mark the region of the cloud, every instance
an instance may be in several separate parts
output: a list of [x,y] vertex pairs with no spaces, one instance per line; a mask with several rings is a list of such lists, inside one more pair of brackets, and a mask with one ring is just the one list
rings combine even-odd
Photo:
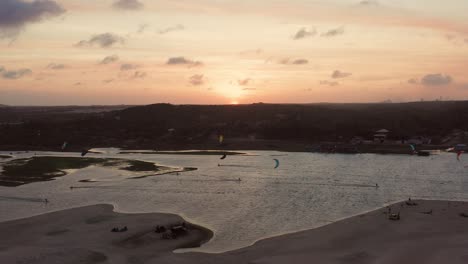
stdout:
[[74,86],[80,86],[83,84],[81,82],[78,82],[74,83]]
[[375,0],[363,0],[359,2],[359,5],[364,6],[379,6],[379,2]]
[[332,29],[331,29],[321,34],[322,37],[333,37],[338,36],[344,34],[344,27],[338,27],[340,28]]
[[241,89],[244,91],[253,91],[258,90],[256,88],[248,87]]
[[239,86],[246,86],[250,83],[251,79],[249,78],[245,78],[247,79],[242,79],[237,81]]
[[64,69],[67,67],[63,64],[50,63],[47,67],[47,69],[58,70]]
[[140,71],[136,71],[132,77],[132,78],[137,79],[142,79],[146,77],[147,77],[147,73],[145,72]]
[[124,38],[118,35],[111,33],[104,33],[102,34],[94,35],[88,40],[83,40],[74,45],[80,47],[84,47],[97,45],[101,47],[102,48],[107,48],[113,46],[113,45],[118,43],[122,44],[126,41],[125,40]]
[[410,84],[418,84],[419,82],[417,79],[413,78],[409,79],[407,82]]
[[143,8],[144,6],[144,4],[137,0],[119,0],[115,2],[114,2],[112,6],[117,9],[130,10],[139,10]]
[[342,72],[338,70],[336,70],[332,73],[331,77],[334,79],[337,79],[344,78],[348,77],[352,75],[352,73]]
[[306,59],[297,59],[293,60],[289,58],[284,58],[279,61],[280,64],[289,65],[301,65],[308,64],[309,61]]
[[36,0],[32,1],[14,0],[0,0],[0,38],[11,37],[15,36],[28,24],[38,22],[50,18],[58,16],[65,13],[65,9],[53,0]]
[[464,41],[467,45],[468,43],[468,38],[464,39]]
[[127,71],[137,69],[139,66],[135,64],[122,64],[120,68],[121,71]]
[[110,83],[114,81],[114,79],[108,79],[101,81],[106,84]]
[[102,64],[110,64],[118,61],[119,59],[120,58],[116,55],[111,55],[106,57],[99,63]]
[[191,67],[194,67],[203,65],[202,62],[190,60],[185,58],[186,57],[170,57],[166,63],[168,65],[187,65]]
[[258,49],[250,50],[245,50],[240,52],[239,54],[242,55],[258,55],[264,52],[264,50],[259,48]]
[[340,83],[335,81],[331,81],[323,80],[325,81],[320,81],[319,83],[320,85],[333,86],[338,86],[339,84]]
[[436,74],[427,74],[429,75],[425,75],[421,80],[421,83],[426,86],[442,86],[447,85],[452,83],[453,79],[452,77],[448,75]]
[[289,64],[290,58],[284,58],[280,60],[279,63],[282,64],[286,65]]
[[202,74],[198,74],[191,76],[189,79],[189,83],[194,86],[199,86],[204,84],[204,75]]
[[309,61],[306,59],[297,59],[293,61],[292,64],[297,65],[301,65],[308,64]]
[[315,36],[317,33],[317,31],[315,29],[309,30],[305,28],[301,28],[294,36],[293,39],[296,40],[303,39],[309,37]]
[[159,34],[165,34],[176,31],[181,31],[185,30],[185,29],[184,25],[178,24],[178,25],[171,27],[166,28],[159,31]]
[[24,68],[16,70],[8,70],[5,68],[4,67],[0,67],[0,76],[5,79],[18,79],[28,75],[32,74],[32,72],[30,69]]
[[144,33],[145,31],[149,26],[148,24],[140,24],[138,28],[137,33],[140,34]]

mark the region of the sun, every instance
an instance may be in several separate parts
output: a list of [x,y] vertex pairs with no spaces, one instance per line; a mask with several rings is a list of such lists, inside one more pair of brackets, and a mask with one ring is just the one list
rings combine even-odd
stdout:
[[233,100],[233,102],[232,100],[230,104],[233,105],[237,105],[240,103],[236,100]]

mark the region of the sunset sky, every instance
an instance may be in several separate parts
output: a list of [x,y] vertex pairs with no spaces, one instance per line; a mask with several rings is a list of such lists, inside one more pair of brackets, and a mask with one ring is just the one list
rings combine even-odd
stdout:
[[144,104],[164,102],[179,104],[220,104],[261,102],[280,103],[412,101],[439,99],[468,100],[468,4],[467,0],[287,0],[24,0],[0,0],[0,104],[17,105],[39,105]]

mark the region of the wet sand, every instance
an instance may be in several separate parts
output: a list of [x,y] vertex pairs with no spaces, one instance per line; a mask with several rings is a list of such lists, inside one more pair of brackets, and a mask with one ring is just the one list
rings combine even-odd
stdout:
[[[390,206],[393,213],[400,213],[401,219],[397,221],[388,220],[388,207],[337,222],[320,228],[271,238],[260,241],[249,247],[220,254],[191,253],[175,254],[170,251],[183,246],[200,243],[209,236],[207,230],[194,230],[189,237],[178,240],[162,240],[150,232],[153,225],[182,221],[179,216],[158,214],[130,215],[113,213],[110,206],[101,205],[68,210],[0,224],[0,263],[7,263],[188,263],[355,263],[363,264],[370,263],[388,264],[393,263],[468,263],[468,217],[459,216],[462,212],[468,216],[468,202],[428,201],[415,200],[417,206],[410,206],[403,202]],[[129,227],[128,233],[110,233],[111,227],[125,224]]]

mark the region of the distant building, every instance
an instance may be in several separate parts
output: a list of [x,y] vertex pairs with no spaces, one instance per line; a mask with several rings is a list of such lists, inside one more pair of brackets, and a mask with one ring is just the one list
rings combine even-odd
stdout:
[[387,139],[390,132],[389,130],[385,129],[381,129],[377,131],[376,130],[374,136],[373,134],[374,142],[384,143]]

